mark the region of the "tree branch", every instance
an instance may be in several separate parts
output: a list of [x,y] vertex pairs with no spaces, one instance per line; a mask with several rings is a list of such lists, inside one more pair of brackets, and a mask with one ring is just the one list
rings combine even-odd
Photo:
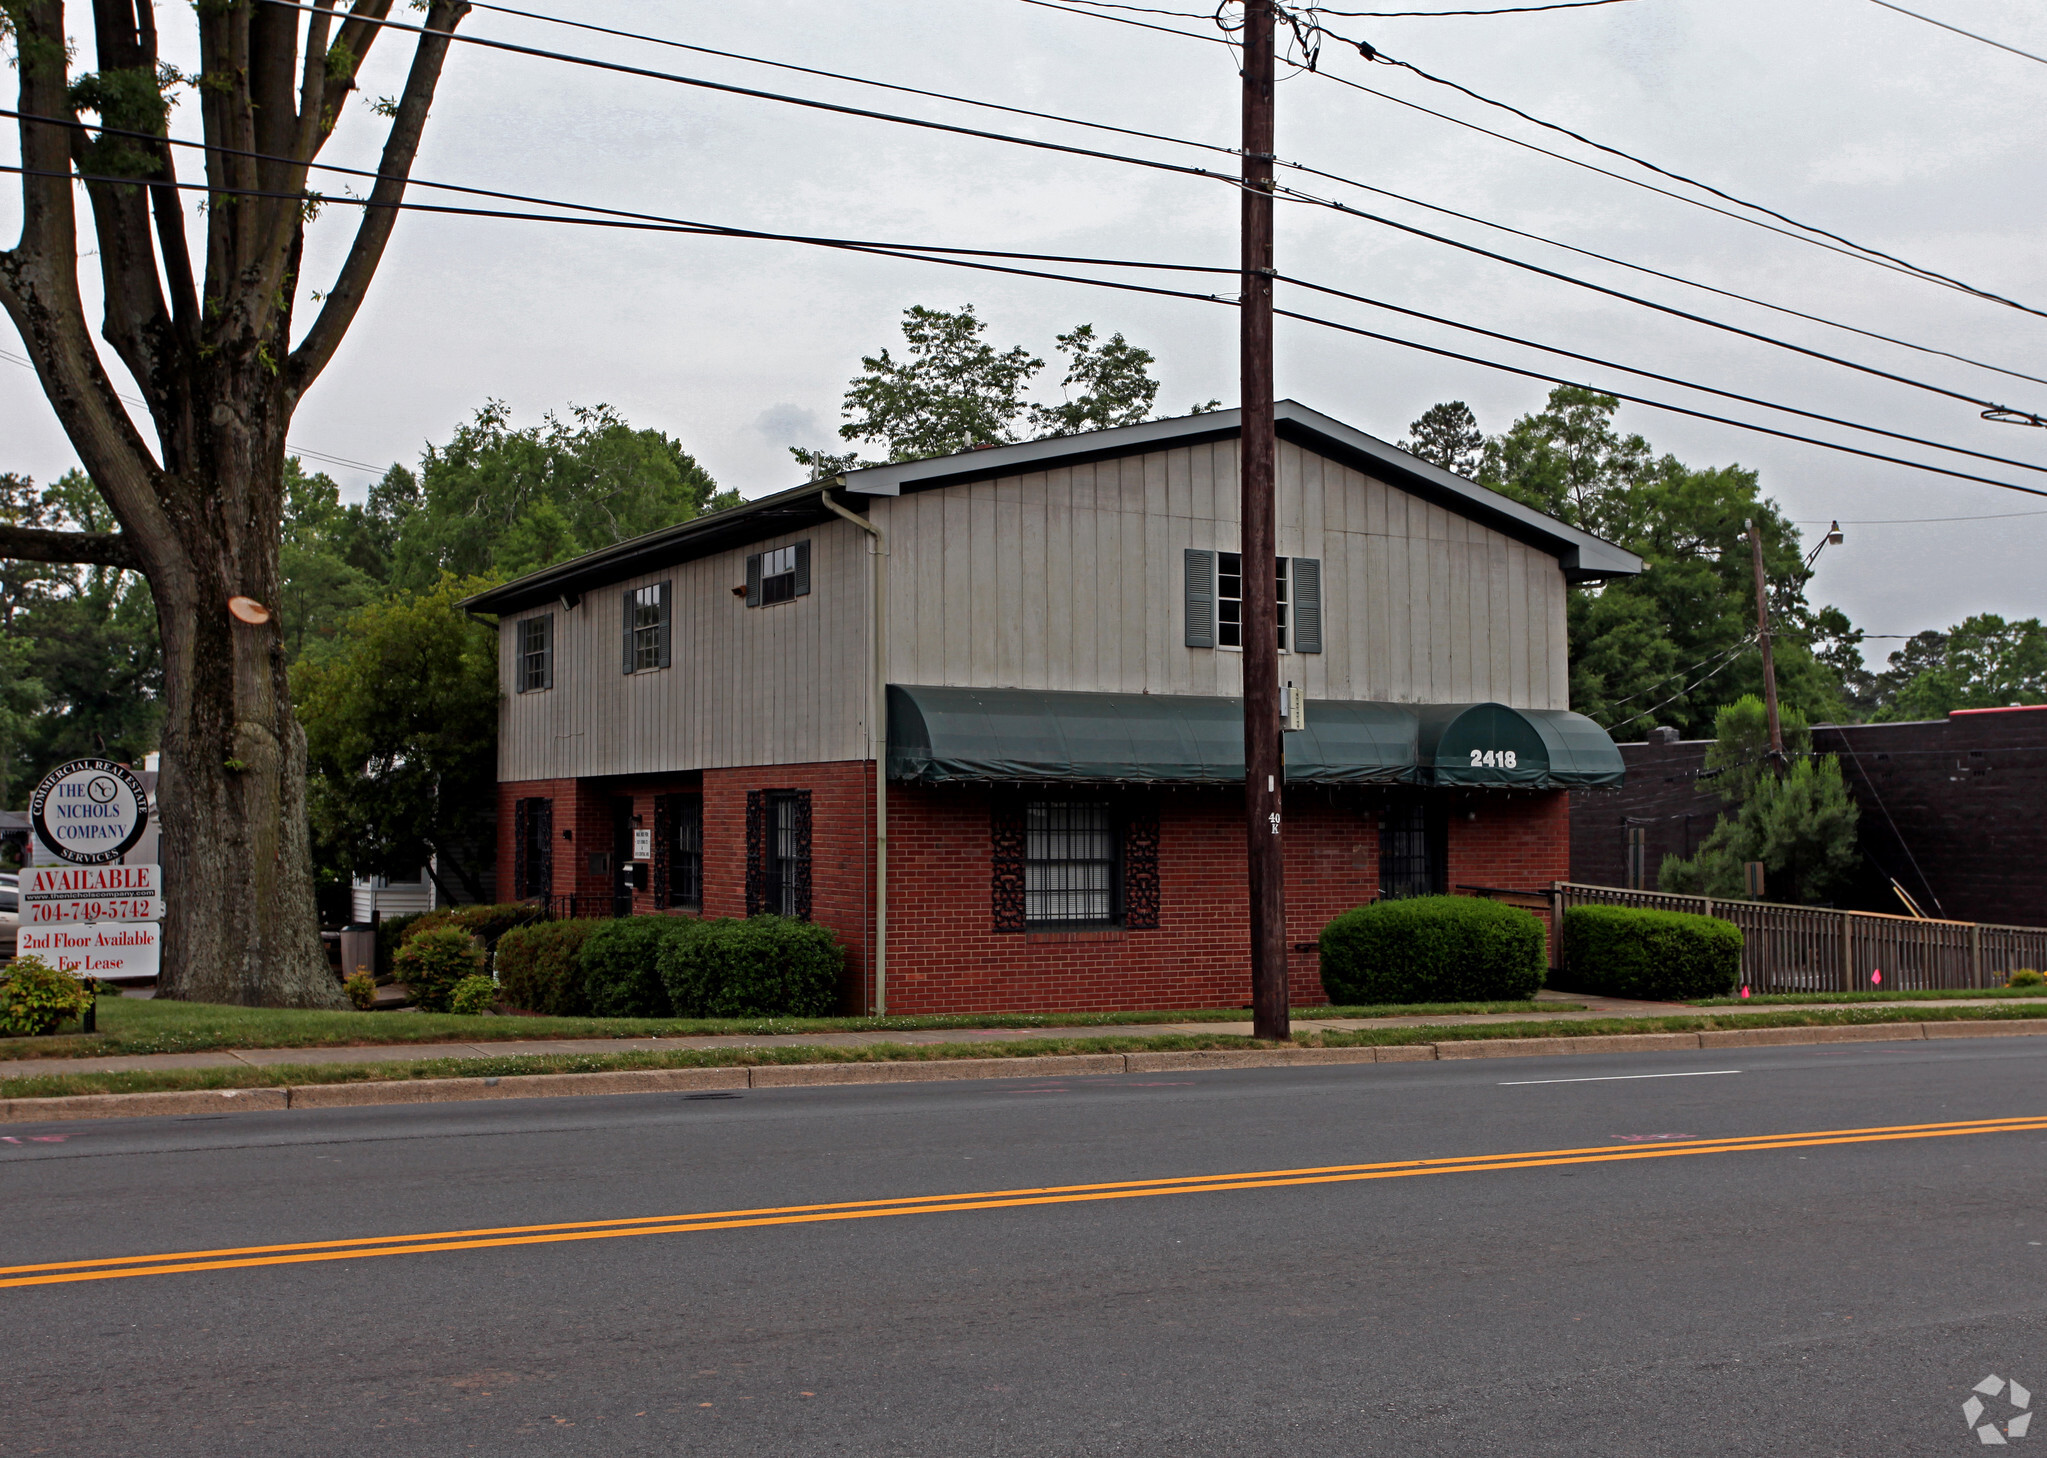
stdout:
[[0,558],[56,564],[80,564],[140,571],[142,566],[124,534],[67,532],[0,524]]
[[449,45],[448,36],[470,8],[466,0],[432,0],[402,97],[379,166],[379,179],[366,206],[348,257],[317,319],[290,358],[290,383],[294,396],[302,394],[330,361],[362,303],[396,223],[398,209],[393,205],[402,201],[423,128]]

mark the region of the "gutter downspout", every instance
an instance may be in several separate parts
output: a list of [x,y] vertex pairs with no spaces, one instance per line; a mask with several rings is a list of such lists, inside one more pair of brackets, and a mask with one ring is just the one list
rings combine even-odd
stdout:
[[834,500],[829,486],[819,494],[823,506],[871,536],[874,590],[870,626],[873,674],[869,715],[870,748],[875,762],[875,903],[874,1016],[887,1015],[888,898],[887,893],[887,732],[886,728],[888,659],[885,637],[888,605],[887,568],[889,553],[886,534],[880,527]]

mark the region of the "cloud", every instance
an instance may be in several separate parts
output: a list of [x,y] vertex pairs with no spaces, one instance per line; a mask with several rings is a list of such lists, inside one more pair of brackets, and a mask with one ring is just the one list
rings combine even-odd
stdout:
[[754,430],[771,446],[805,445],[829,433],[814,410],[789,402],[776,403],[759,413],[754,422]]

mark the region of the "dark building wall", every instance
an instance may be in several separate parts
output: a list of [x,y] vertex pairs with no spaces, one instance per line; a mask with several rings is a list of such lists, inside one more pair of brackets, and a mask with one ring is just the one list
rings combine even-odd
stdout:
[[[1814,750],[1838,755],[1851,793],[1860,807],[1861,879],[1841,903],[1855,909],[1897,913],[1905,908],[1890,886],[1894,877],[1928,915],[2014,925],[2047,925],[2047,705],[2020,709],[1958,712],[1942,720],[1814,728]],[[1708,780],[1702,794],[1697,777],[1709,740],[1621,745],[1629,779],[1619,792],[1573,792],[1571,879],[1592,884],[1626,885],[1625,832],[1630,823],[1644,830],[1649,885],[1665,853],[1687,854],[1707,835],[1724,806]]]

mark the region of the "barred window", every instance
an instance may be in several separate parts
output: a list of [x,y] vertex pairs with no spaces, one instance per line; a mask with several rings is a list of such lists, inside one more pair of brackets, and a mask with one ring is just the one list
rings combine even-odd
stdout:
[[669,883],[669,901],[672,906],[696,908],[702,905],[703,859],[703,819],[701,798],[693,796],[672,797],[670,810]]
[[1025,806],[1024,900],[1027,925],[1114,925],[1120,913],[1118,847],[1111,808],[1106,802],[1032,801]]
[[523,693],[551,688],[552,626],[553,615],[549,613],[521,620],[518,625],[518,648],[517,691]]
[[1443,816],[1421,799],[1393,801],[1382,813],[1380,831],[1380,896],[1387,899],[1440,894],[1445,890],[1447,826]]
[[769,837],[766,898],[768,909],[785,916],[798,917],[806,915],[799,892],[805,881],[810,854],[808,826],[802,813],[804,797],[801,792],[778,792],[769,796]]

